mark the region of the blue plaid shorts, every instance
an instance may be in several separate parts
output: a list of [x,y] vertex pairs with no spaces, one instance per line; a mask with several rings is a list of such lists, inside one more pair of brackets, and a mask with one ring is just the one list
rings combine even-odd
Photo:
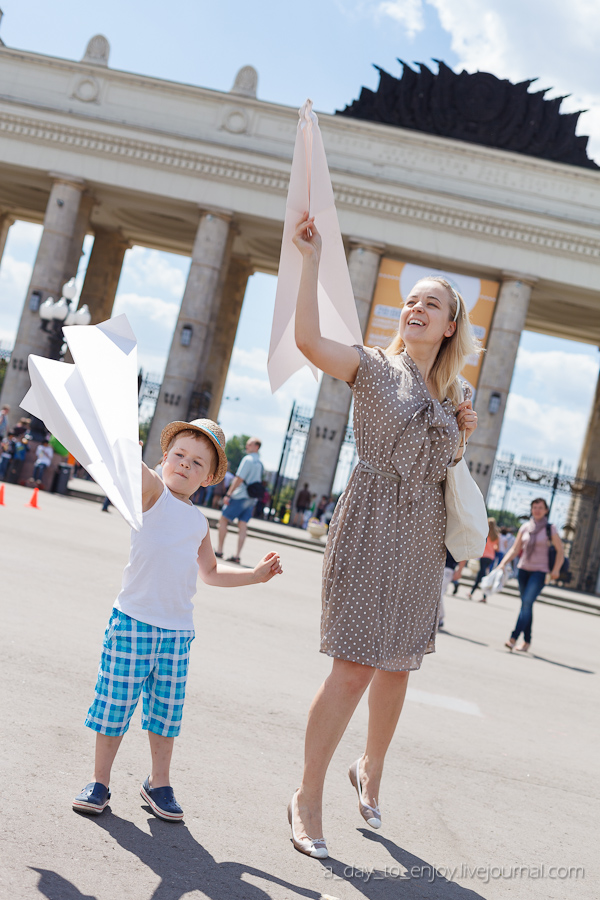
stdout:
[[168,630],[138,621],[114,608],[104,638],[102,655],[99,667],[94,700],[87,714],[85,725],[96,731],[109,736],[121,736],[128,730],[130,721],[141,694],[143,700],[141,721],[143,729],[167,737],[176,737],[180,731],[188,670],[190,646],[195,632]]

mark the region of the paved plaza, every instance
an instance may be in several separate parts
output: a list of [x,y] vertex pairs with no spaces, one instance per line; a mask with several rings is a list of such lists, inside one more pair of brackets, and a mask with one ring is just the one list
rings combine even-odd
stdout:
[[[0,898],[64,900],[292,900],[298,898],[459,900],[509,898],[513,900],[590,900],[599,896],[597,837],[598,810],[597,743],[600,617],[546,605],[536,606],[531,655],[511,654],[502,647],[515,621],[519,601],[509,596],[492,597],[487,605],[466,601],[466,590],[447,600],[446,631],[438,636],[437,649],[410,678],[408,699],[386,766],[381,804],[384,824],[380,833],[363,826],[346,770],[363,750],[367,709],[363,700],[335,756],[326,783],[325,834],[332,857],[321,862],[301,856],[290,844],[285,808],[300,779],[306,714],[313,694],[331,665],[318,651],[321,554],[299,546],[279,546],[286,574],[269,584],[234,590],[201,586],[196,605],[196,631],[183,731],[175,746],[171,780],[186,814],[183,824],[154,819],[138,793],[148,771],[149,751],[136,714],[114,765],[110,807],[97,820],[73,813],[70,800],[91,778],[94,736],[82,723],[92,696],[103,632],[128,554],[128,528],[115,511],[104,515],[96,503],[41,493],[39,511],[25,506],[32,492],[6,484],[5,506],[0,508],[3,625],[0,636],[3,675],[0,758],[3,825],[0,853]],[[252,564],[272,546],[267,539],[248,538],[242,561]]]

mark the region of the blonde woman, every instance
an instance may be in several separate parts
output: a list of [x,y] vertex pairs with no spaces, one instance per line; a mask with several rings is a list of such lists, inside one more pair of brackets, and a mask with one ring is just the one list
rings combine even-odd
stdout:
[[424,655],[434,651],[439,599],[446,552],[444,544],[445,512],[442,484],[447,470],[463,456],[465,441],[478,425],[468,389],[457,378],[467,356],[478,350],[461,297],[445,279],[433,276],[419,281],[410,293],[401,312],[398,335],[387,349],[346,346],[321,337],[317,299],[321,237],[306,213],[297,227],[293,241],[304,257],[296,317],[296,343],[305,355],[324,372],[351,385],[354,397],[354,427],[359,461],[332,517],[324,563],[321,651],[334,659],[331,673],[318,691],[309,711],[303,780],[287,809],[295,849],[319,859],[329,855],[322,833],[322,791],[328,764],[363,693],[369,688],[369,722],[365,751],[348,770],[363,819],[374,828],[382,826],[378,803],[384,760],[403,706],[409,671],[419,669]]

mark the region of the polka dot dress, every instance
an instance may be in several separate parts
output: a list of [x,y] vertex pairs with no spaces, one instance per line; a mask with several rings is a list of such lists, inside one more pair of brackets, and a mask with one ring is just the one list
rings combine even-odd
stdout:
[[[380,348],[359,348],[360,362],[354,385],[354,429],[359,461],[339,502],[331,522],[323,566],[321,653],[389,671],[418,670],[425,653],[434,652],[437,615],[445,557],[445,510],[442,483],[458,449],[459,435],[453,404],[448,398],[442,403],[432,398],[416,365],[405,351],[389,359]],[[391,473],[395,480],[378,473]]]

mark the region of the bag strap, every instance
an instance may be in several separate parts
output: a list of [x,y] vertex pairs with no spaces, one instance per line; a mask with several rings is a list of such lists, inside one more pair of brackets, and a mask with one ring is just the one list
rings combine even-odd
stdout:
[[264,467],[262,462],[259,458],[258,463],[260,466],[260,476],[256,481],[250,482],[244,479],[243,481],[246,485],[255,483],[262,482],[263,478],[264,471]]

